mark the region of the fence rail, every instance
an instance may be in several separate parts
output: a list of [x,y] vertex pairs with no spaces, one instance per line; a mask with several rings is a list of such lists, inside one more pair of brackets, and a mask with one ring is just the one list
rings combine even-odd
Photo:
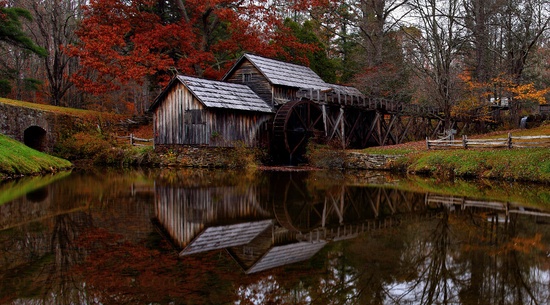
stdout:
[[550,147],[550,135],[530,136],[513,136],[510,132],[506,138],[478,139],[469,139],[465,134],[460,140],[456,140],[452,137],[448,138],[433,140],[426,139],[426,144],[428,149],[443,149],[460,148],[464,149],[473,148],[519,148]]
[[[152,145],[153,139],[147,139],[136,137],[132,134],[128,135],[130,136],[117,136],[118,139],[129,139],[129,141],[130,145],[135,146],[150,146]],[[151,144],[147,144],[137,143],[138,142],[151,143]]]

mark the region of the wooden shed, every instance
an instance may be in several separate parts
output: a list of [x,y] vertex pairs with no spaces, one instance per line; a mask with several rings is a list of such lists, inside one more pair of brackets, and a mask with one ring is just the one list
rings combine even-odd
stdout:
[[163,146],[176,145],[196,145],[218,147],[232,147],[241,143],[248,147],[256,147],[260,145],[260,140],[263,135],[261,129],[266,128],[264,124],[273,118],[274,113],[271,107],[246,85],[202,79],[193,77],[178,75],[172,79],[170,83],[154,101],[150,109],[153,113],[154,123],[154,139],[155,145]]

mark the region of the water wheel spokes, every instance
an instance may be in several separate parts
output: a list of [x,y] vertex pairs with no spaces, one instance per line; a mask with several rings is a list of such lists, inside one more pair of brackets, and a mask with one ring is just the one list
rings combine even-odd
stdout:
[[311,101],[307,100],[303,100],[286,103],[280,108],[275,117],[273,126],[275,139],[282,148],[291,156],[305,152],[305,148],[310,138],[314,137],[318,137],[324,134],[323,114],[318,105]]

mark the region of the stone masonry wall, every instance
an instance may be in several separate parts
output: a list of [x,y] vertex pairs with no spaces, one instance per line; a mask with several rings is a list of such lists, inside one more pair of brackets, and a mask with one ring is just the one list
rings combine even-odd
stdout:
[[179,145],[156,145],[155,150],[163,161],[163,165],[179,167],[206,167],[213,168],[217,167],[230,168],[236,168],[245,167],[255,163],[259,163],[259,150],[252,148],[215,147]]
[[402,156],[398,155],[367,154],[351,151],[325,150],[324,149],[313,152],[309,157],[311,165],[322,168],[336,168],[347,169],[370,170],[393,170],[395,162]]
[[29,108],[19,107],[7,104],[0,103],[0,133],[10,137],[18,141],[23,142],[24,140],[24,131],[31,126],[36,126],[40,127],[46,131],[47,142],[46,144],[47,150],[51,150],[55,143],[55,132],[51,129],[54,127],[50,123],[51,118],[48,118],[49,114],[44,112]]

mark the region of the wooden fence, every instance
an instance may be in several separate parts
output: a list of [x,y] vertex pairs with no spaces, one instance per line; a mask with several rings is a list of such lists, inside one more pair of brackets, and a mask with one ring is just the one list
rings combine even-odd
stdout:
[[[118,139],[128,139],[131,146],[149,146],[153,145],[153,139],[147,139],[135,137],[133,134],[128,135],[130,136],[117,136]],[[143,143],[150,143],[152,144],[141,144]],[[138,142],[142,142],[142,143],[138,143]]]
[[432,140],[426,139],[426,144],[428,149],[441,149],[460,148],[464,149],[473,148],[519,148],[550,147],[550,135],[530,136],[513,136],[508,132],[508,136],[504,138],[480,139],[470,139],[465,135],[459,140],[455,140],[452,135],[442,139]]

